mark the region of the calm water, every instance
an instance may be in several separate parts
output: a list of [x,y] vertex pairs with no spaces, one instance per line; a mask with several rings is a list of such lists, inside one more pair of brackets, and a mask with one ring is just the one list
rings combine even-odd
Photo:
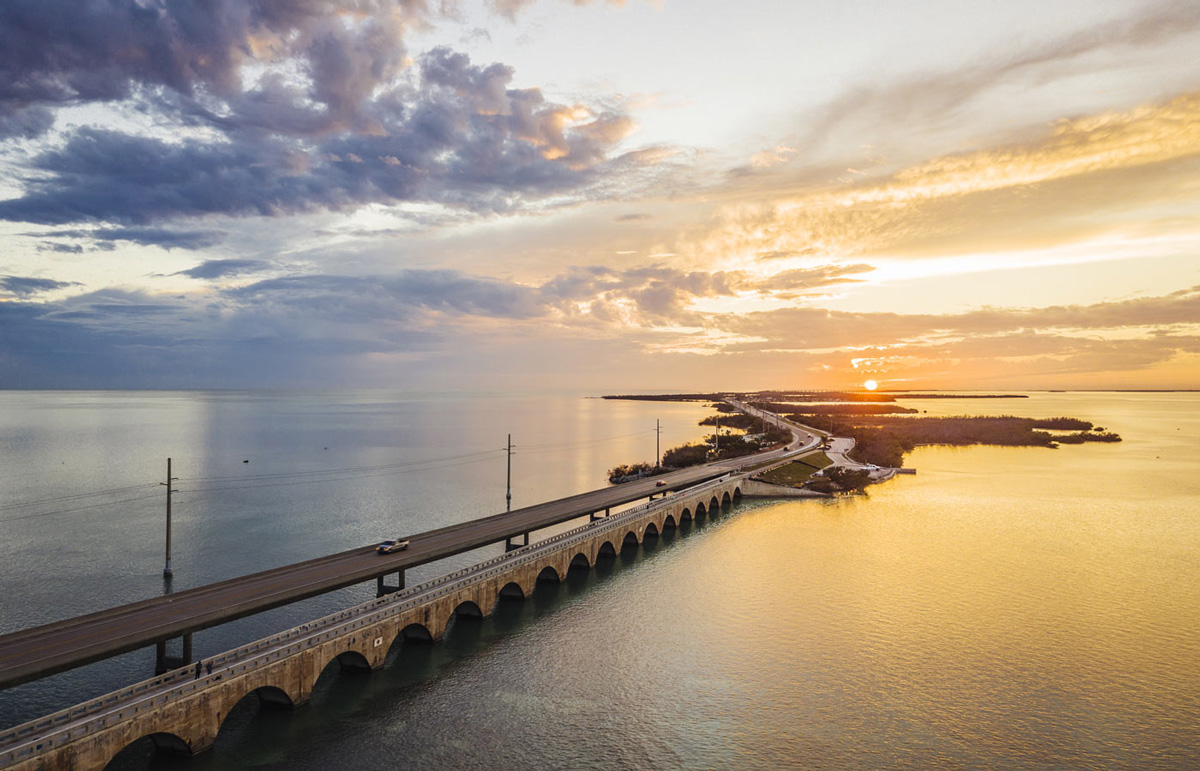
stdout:
[[[367,676],[329,672],[312,704],[292,712],[259,711],[249,700],[231,717],[213,752],[189,761],[154,761],[168,768],[336,768],[461,768],[1200,769],[1200,424],[1200,394],[1078,394],[1071,392],[1010,401],[910,401],[931,414],[1072,415],[1125,435],[1123,444],[1044,448],[920,448],[907,461],[920,472],[874,488],[868,497],[824,502],[752,502],[536,594],[482,622],[454,624],[443,645],[398,647],[386,668]],[[501,446],[509,425],[530,444],[575,443],[520,460],[552,471],[522,481],[517,505],[597,485],[607,464],[652,455],[653,434],[595,441],[641,430],[669,408],[676,437],[692,436],[700,408],[573,399],[538,403],[521,400],[272,395],[0,394],[4,500],[44,497],[59,454],[86,490],[140,483],[172,448],[186,443],[198,477],[305,470],[383,465],[406,453],[449,456]],[[338,482],[180,495],[179,580],[197,583],[368,541],[388,526],[406,531],[491,512],[503,494],[503,454],[469,466]],[[79,512],[4,523],[1,613],[7,629],[159,591],[160,501],[130,503],[128,513]],[[0,693],[0,706],[13,714],[56,697],[48,681]],[[256,629],[232,626],[196,636],[202,651]],[[439,499],[428,476],[453,481],[451,501]],[[103,681],[91,668],[50,680]],[[120,759],[124,767],[146,767],[135,751]],[[410,449],[426,441],[441,443],[427,453]]]

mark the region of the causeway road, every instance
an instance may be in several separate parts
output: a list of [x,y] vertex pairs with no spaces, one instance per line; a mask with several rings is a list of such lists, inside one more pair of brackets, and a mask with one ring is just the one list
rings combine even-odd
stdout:
[[585,493],[408,536],[411,543],[406,551],[380,556],[371,545],[321,557],[27,629],[0,636],[0,688],[9,687],[277,607],[441,559],[670,490],[686,487],[738,470],[814,449],[820,441],[814,433],[786,423],[792,430],[793,442],[782,449],[708,464]]

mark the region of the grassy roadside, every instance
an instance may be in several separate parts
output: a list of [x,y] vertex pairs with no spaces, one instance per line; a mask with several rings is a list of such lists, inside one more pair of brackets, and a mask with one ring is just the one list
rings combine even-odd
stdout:
[[832,464],[831,460],[822,452],[816,452],[759,475],[760,479],[770,483],[788,486],[796,486],[802,484],[810,478],[813,473]]

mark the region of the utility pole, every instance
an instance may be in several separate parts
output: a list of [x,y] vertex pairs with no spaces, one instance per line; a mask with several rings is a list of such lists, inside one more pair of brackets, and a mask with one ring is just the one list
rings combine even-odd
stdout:
[[656,419],[656,461],[655,468],[661,468],[661,451],[660,446],[661,430],[660,419]]
[[169,579],[174,575],[171,565],[171,538],[172,516],[172,494],[178,491],[172,488],[172,483],[178,479],[172,476],[172,459],[167,458],[167,481],[159,484],[166,487],[166,527],[165,550],[165,564],[163,572],[164,578]]
[[512,497],[511,490],[511,461],[513,448],[511,434],[508,434],[507,449],[507,468],[506,491],[506,510],[511,511],[511,501]]

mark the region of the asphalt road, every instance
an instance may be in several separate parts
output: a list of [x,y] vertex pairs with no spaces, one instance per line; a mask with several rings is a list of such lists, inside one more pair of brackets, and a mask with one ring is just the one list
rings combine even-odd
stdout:
[[722,461],[598,490],[409,536],[411,543],[407,551],[379,556],[371,545],[93,613],[0,636],[0,688],[12,686],[226,622],[447,557],[662,492],[689,486],[747,466],[756,465],[815,447],[820,439],[809,431],[791,424],[794,440],[788,447],[757,455]]

